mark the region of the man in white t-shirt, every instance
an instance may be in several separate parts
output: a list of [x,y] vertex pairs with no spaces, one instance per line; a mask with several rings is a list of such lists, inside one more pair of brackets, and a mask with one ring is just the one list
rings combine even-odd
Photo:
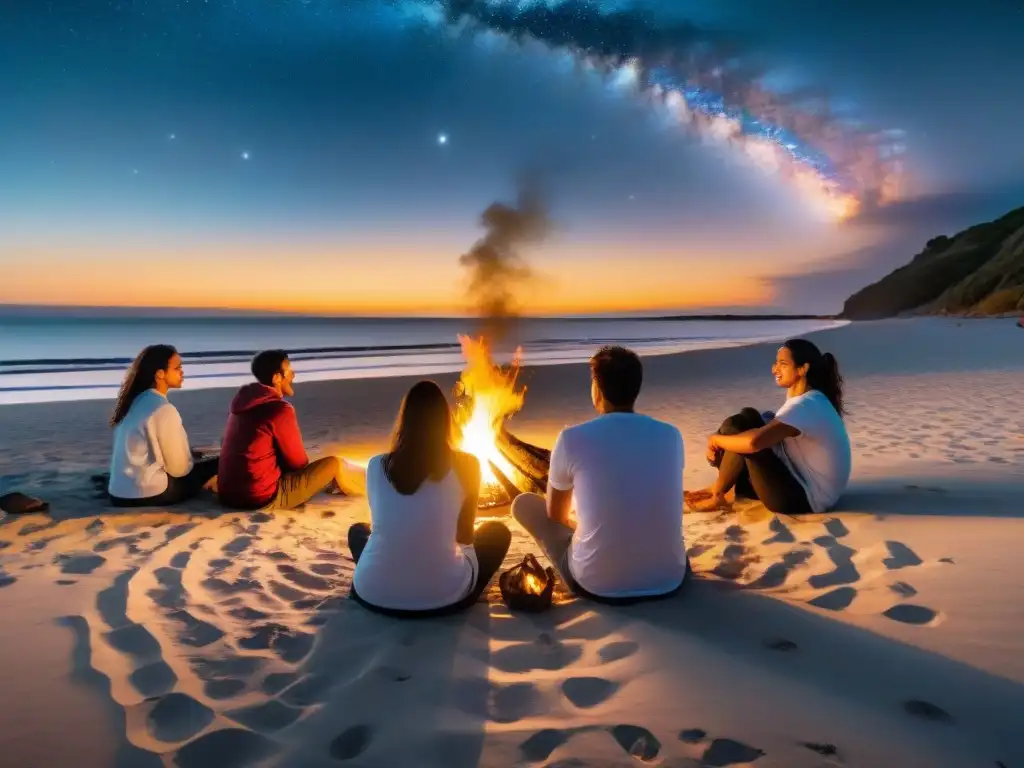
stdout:
[[[661,596],[673,593],[681,586],[687,569],[682,528],[684,450],[681,434],[674,426],[635,412],[634,405],[642,385],[642,364],[637,354],[622,347],[604,347],[591,359],[592,399],[599,417],[561,431],[552,451],[546,498],[536,494],[522,494],[513,501],[512,515],[535,538],[571,590],[581,595],[614,600]],[[575,522],[571,513],[575,496]]]

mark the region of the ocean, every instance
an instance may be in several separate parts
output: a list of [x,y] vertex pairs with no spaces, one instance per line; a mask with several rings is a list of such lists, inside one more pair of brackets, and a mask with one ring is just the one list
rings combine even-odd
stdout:
[[[300,381],[438,374],[462,370],[463,364],[457,336],[475,331],[473,319],[365,319],[313,317],[80,317],[36,315],[0,317],[0,404],[115,398],[127,365],[143,346],[155,343],[175,344],[184,359],[186,389],[234,387],[251,380],[248,360],[260,349],[280,348],[288,351]],[[780,340],[839,325],[839,321],[815,320],[612,319],[524,319],[517,322],[512,337],[495,352],[499,362],[509,360],[516,345],[521,346],[524,365],[554,365],[585,361],[603,344],[623,344],[646,356]]]

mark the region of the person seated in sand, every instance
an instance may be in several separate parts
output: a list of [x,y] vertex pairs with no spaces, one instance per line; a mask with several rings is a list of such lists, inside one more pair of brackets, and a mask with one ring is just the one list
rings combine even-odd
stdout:
[[777,386],[787,389],[787,399],[777,413],[760,414],[755,408],[746,408],[725,420],[718,432],[707,438],[708,461],[719,470],[717,479],[711,488],[686,494],[687,504],[697,512],[725,507],[736,497],[760,500],[770,512],[792,515],[825,512],[833,506],[847,487],[851,471],[851,445],[844,422],[843,385],[837,362],[830,353],[822,353],[816,345],[804,339],[792,339],[778,349],[772,372]]
[[107,491],[111,503],[117,507],[163,506],[176,504],[196,496],[217,474],[218,464],[216,457],[195,462],[179,412],[167,397],[169,390],[181,388],[184,378],[181,356],[172,345],[151,345],[142,350],[130,366],[119,393],[110,422],[115,431]]
[[480,463],[473,455],[453,449],[453,415],[443,392],[433,381],[419,381],[405,395],[398,414],[390,451],[370,459],[366,471],[366,484],[372,524],[357,523],[349,530],[348,539],[355,566],[351,596],[369,609],[397,616],[422,616],[448,614],[468,608],[478,600],[505,558],[512,537],[507,527],[496,521],[485,522],[474,530],[481,479]]
[[348,495],[361,495],[366,488],[361,468],[331,455],[310,462],[305,450],[294,406],[283,399],[294,395],[294,372],[287,354],[279,349],[259,352],[252,361],[251,370],[256,382],[242,386],[233,398],[220,456],[218,494],[222,504],[233,509],[250,510],[266,508],[293,509],[307,502],[317,494],[331,486]]
[[[678,428],[635,411],[634,407],[642,386],[643,370],[639,356],[623,347],[604,347],[590,361],[592,402],[600,416],[561,431],[552,450],[546,497],[526,492],[513,500],[512,515],[536,541],[559,572],[566,586],[578,595],[611,602],[671,595],[681,587],[688,568],[682,532],[684,448]],[[569,514],[575,494],[575,524]]]

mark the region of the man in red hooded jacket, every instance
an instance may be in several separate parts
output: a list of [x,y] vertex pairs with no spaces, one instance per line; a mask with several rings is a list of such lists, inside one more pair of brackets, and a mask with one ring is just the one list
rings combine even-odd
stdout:
[[301,505],[336,481],[339,489],[347,493],[362,493],[366,482],[355,469],[337,457],[329,456],[310,462],[305,450],[294,407],[283,398],[294,395],[294,372],[287,354],[280,350],[262,351],[253,358],[251,369],[256,382],[242,386],[232,401],[218,466],[218,493],[221,503],[231,508],[251,510],[267,507],[291,509]]

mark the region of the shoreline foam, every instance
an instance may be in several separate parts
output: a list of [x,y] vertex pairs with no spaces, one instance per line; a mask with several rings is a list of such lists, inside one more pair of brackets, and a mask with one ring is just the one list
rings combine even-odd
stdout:
[[[401,329],[391,329],[386,343],[315,346],[282,345],[291,351],[294,368],[305,381],[323,381],[436,375],[461,371],[465,363],[456,335],[457,327],[452,324],[450,337],[439,340],[400,344],[392,343],[403,335]],[[34,350],[27,357],[0,359],[0,405],[90,399],[114,399],[131,357],[117,356],[60,358],[51,355],[39,358]],[[700,326],[688,321],[645,321],[641,324],[645,330],[663,327],[662,335],[633,334],[624,341],[646,356],[673,354],[702,349],[751,345],[824,328],[841,327],[846,321],[814,321],[780,320],[749,324],[749,334],[732,336],[712,324],[704,329],[704,334],[678,335],[680,323],[688,331]],[[193,350],[180,345],[186,369],[185,390],[236,387],[249,380],[249,362],[255,350],[227,349],[214,338],[203,340],[215,348]],[[561,365],[585,362],[596,346],[621,340],[608,334],[639,321],[619,321],[593,325],[597,334],[580,337],[530,337],[524,341],[524,360],[531,366]],[[508,361],[513,351],[499,350],[498,359]],[[294,338],[304,338],[300,328]]]

